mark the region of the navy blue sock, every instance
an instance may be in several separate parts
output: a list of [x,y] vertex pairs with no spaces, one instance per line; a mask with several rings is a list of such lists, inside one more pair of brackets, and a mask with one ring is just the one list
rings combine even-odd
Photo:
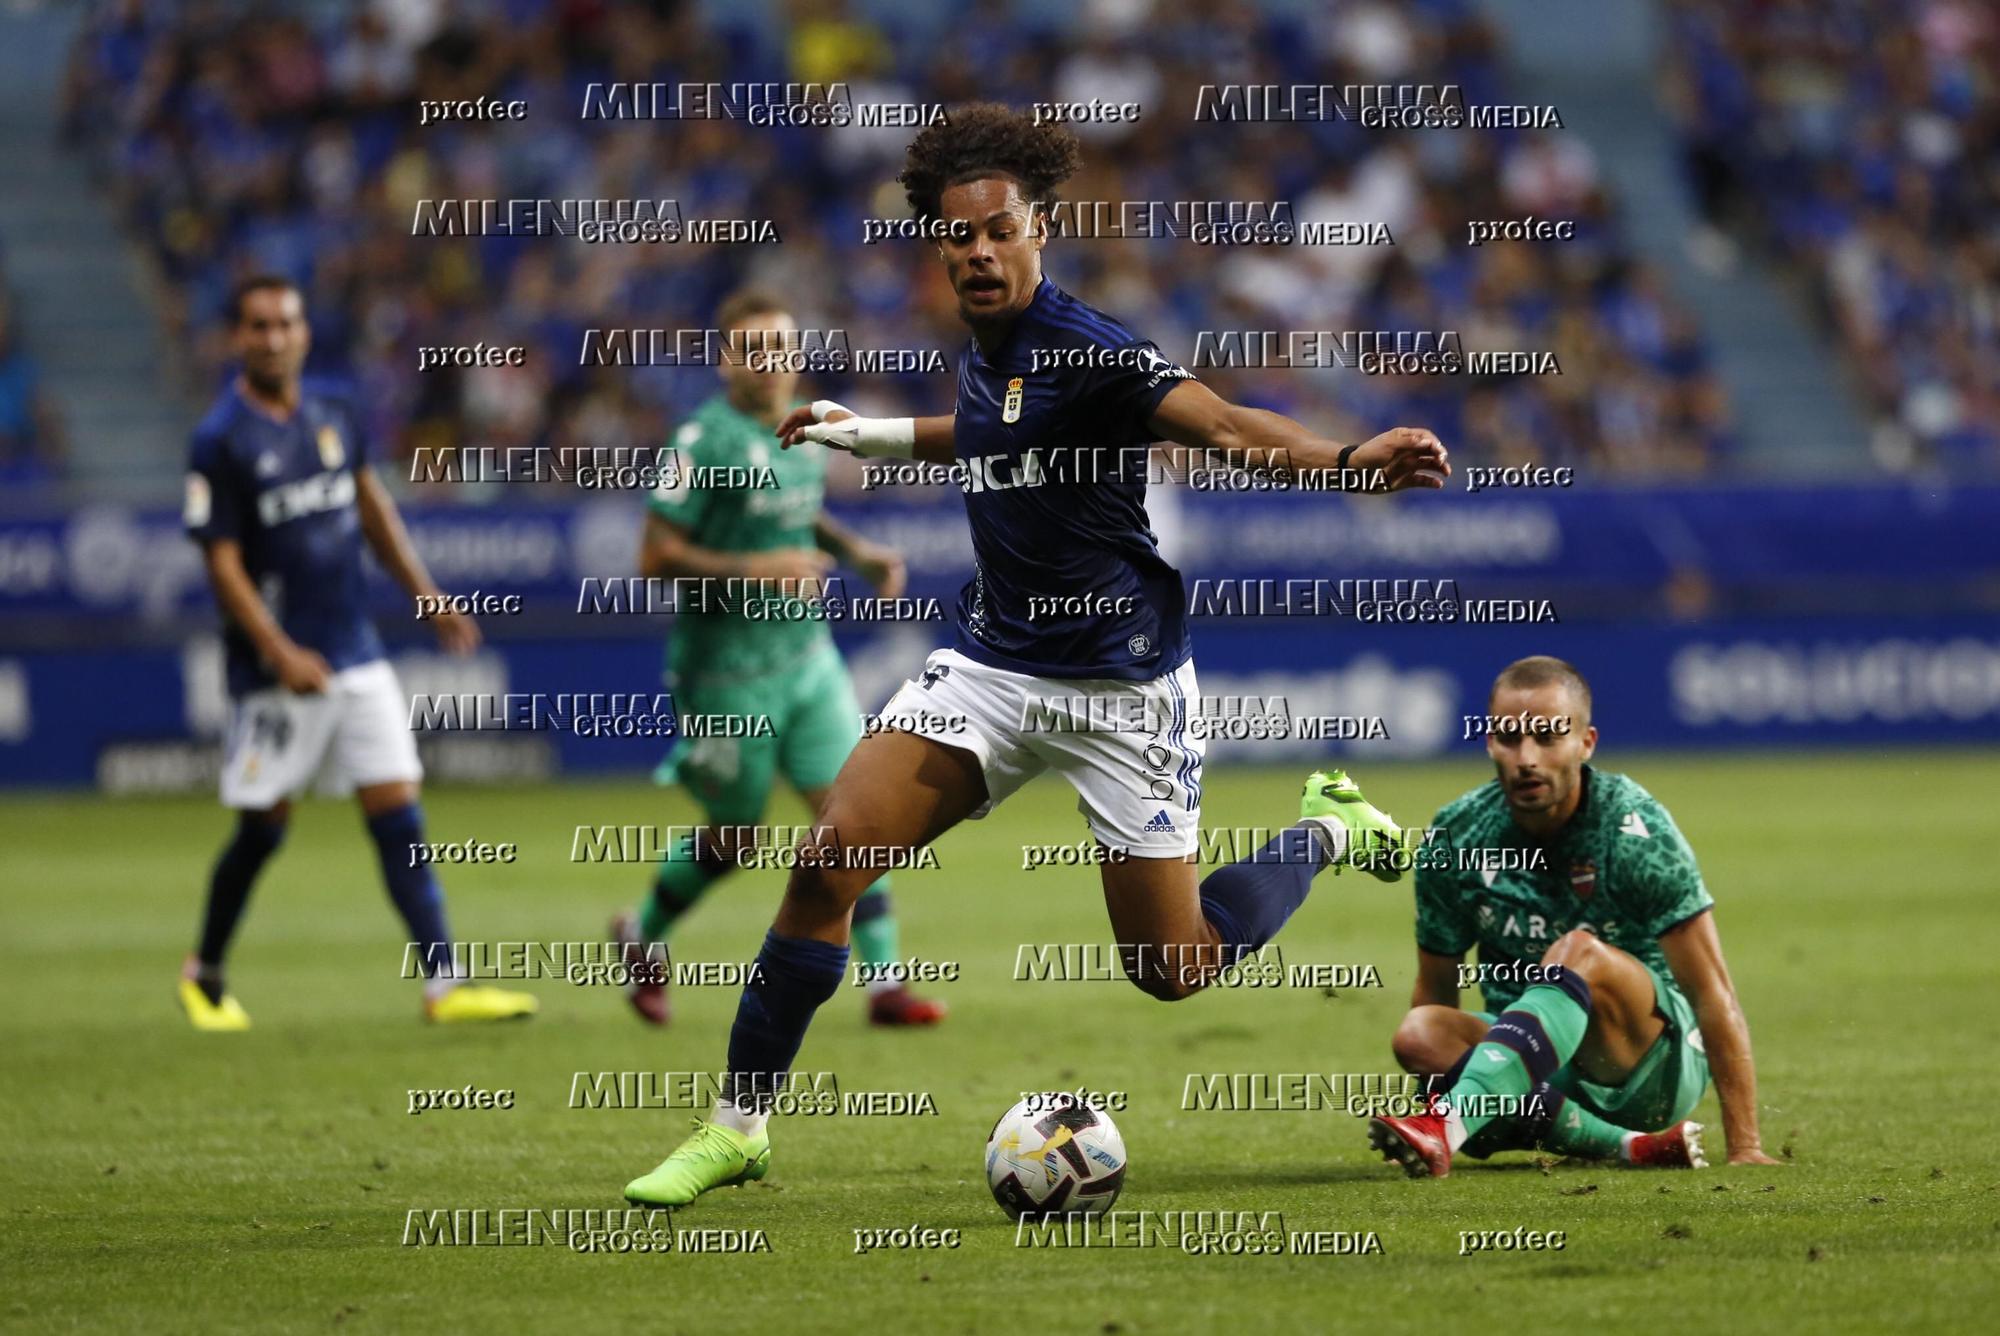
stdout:
[[369,833],[376,845],[385,885],[410,934],[410,941],[422,947],[422,968],[427,979],[450,964],[451,939],[446,923],[441,889],[428,862],[412,866],[411,849],[424,843],[424,827],[421,807],[416,802],[365,818]]
[[1214,870],[1200,884],[1200,898],[1204,915],[1224,942],[1224,963],[1232,963],[1269,942],[1305,899],[1316,873],[1331,862],[1311,827],[1300,824],[1283,831],[1248,858]]
[[774,929],[768,932],[740,1001],[728,1048],[728,1078],[724,1089],[730,1103],[743,1112],[767,1112],[792,1065],[815,1011],[837,991],[847,966],[850,948],[803,938],[780,937]]
[[[1530,1113],[1495,1118],[1459,1147],[1461,1152],[1480,1159],[1501,1151],[1528,1151],[1544,1149],[1548,1140],[1561,1124],[1558,1120],[1569,1098],[1545,1080],[1531,1087]],[[1593,1149],[1589,1153],[1592,1158],[1610,1158]]]
[[1426,1096],[1448,1094],[1462,1076],[1475,1050],[1476,1045],[1467,1048],[1445,1073],[1426,1078],[1424,1092]]
[[224,958],[260,870],[283,841],[287,823],[267,821],[254,814],[242,812],[231,842],[225,847],[212,872],[197,955],[205,993],[211,980],[215,988],[210,1002],[218,1002],[222,993],[221,976]]

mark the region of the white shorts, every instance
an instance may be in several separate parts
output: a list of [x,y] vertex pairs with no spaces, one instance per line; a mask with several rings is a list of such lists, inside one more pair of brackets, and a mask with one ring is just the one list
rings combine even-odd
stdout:
[[951,648],[931,653],[921,679],[905,683],[880,714],[883,726],[923,736],[975,754],[983,771],[989,799],[971,817],[983,817],[1028,780],[1051,767],[1073,786],[1092,835],[1108,849],[1146,858],[1182,857],[1197,850],[1204,739],[1189,732],[1188,719],[1198,694],[1193,662],[1151,681],[1043,678],[981,664]]
[[363,786],[421,779],[422,769],[408,721],[409,703],[389,663],[379,660],[335,672],[324,692],[307,696],[272,687],[253,692],[235,702],[221,775],[221,802],[232,809],[263,810],[298,793],[318,775],[320,792],[341,796]]

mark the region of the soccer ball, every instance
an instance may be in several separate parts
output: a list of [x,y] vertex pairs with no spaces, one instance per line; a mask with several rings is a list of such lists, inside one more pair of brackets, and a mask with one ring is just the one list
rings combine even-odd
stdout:
[[1073,1212],[1093,1216],[1111,1207],[1122,1187],[1127,1160],[1122,1137],[1107,1114],[1088,1107],[1071,1094],[1053,1093],[1027,1096],[1003,1114],[993,1128],[986,1149],[987,1178],[996,1201],[1015,1219]]

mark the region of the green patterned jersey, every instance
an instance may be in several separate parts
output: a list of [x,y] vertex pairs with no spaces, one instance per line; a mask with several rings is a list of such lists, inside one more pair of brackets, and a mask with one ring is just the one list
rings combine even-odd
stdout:
[[1658,937],[1713,905],[1689,845],[1664,807],[1630,777],[1584,766],[1584,797],[1571,820],[1547,845],[1516,826],[1497,779],[1466,794],[1439,810],[1415,867],[1416,939],[1422,951],[1458,957],[1477,945],[1486,1009],[1503,1010],[1523,992],[1526,983],[1511,967],[1536,961],[1564,932],[1583,927],[1671,978]]
[[[783,449],[769,427],[739,412],[721,394],[705,402],[673,435],[671,443],[681,468],[649,494],[649,511],[685,529],[694,544],[716,551],[749,552],[815,547],[814,528],[824,497],[825,447],[809,442]],[[666,662],[670,678],[681,687],[708,680],[756,677],[789,671],[832,640],[826,622],[797,600],[725,598],[710,590],[711,610],[679,612],[669,639]]]

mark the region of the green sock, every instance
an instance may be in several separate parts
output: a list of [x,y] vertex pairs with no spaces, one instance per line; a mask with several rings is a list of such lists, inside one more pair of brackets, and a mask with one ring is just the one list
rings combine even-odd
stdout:
[[889,901],[890,878],[885,875],[870,886],[857,901],[851,935],[856,955],[862,964],[885,964],[897,961],[899,956],[899,929]]
[[1581,1106],[1577,1101],[1558,1092],[1547,1092],[1555,1095],[1555,1106],[1541,1137],[1540,1146],[1557,1154],[1596,1159],[1619,1159],[1628,1130],[1612,1124]]
[[1493,1119],[1458,1147],[1461,1153],[1481,1159],[1500,1151],[1549,1151],[1561,1155],[1595,1159],[1620,1159],[1627,1130],[1607,1121],[1546,1081],[1533,1087],[1528,1098],[1539,1104],[1534,1112],[1518,1116],[1505,1116]]
[[1570,1060],[1580,1043],[1589,1023],[1588,986],[1579,975],[1566,971],[1557,982],[1532,985],[1496,1021],[1485,1039],[1475,1047],[1460,1078],[1447,1095],[1460,1130],[1452,1144],[1453,1151],[1497,1117],[1509,1116],[1482,1103],[1481,1096],[1511,1096],[1516,1103]]
[[682,837],[663,857],[658,867],[653,888],[640,910],[640,933],[647,942],[664,941],[675,922],[700,899],[719,876],[694,860],[691,835]]

